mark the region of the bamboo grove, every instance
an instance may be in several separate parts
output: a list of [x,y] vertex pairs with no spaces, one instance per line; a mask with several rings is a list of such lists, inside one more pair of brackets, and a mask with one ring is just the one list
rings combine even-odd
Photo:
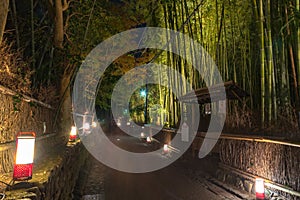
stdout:
[[[229,116],[236,115],[235,111],[242,115],[251,111],[252,120],[251,125],[255,124],[262,128],[269,127],[281,121],[290,125],[297,126],[296,110],[299,110],[300,74],[300,55],[299,0],[282,0],[274,1],[253,0],[249,1],[227,0],[211,1],[189,0],[163,0],[161,7],[162,13],[161,26],[182,32],[200,43],[213,58],[217,65],[224,81],[233,80],[251,95],[247,101],[229,103]],[[185,60],[168,53],[164,53],[160,57],[161,62],[167,63],[183,74],[193,85],[193,89],[205,86],[201,78]],[[162,94],[161,101],[167,111],[169,123],[175,125],[179,108],[171,91],[166,91]],[[170,82],[174,81],[170,75]],[[184,24],[185,20],[189,22]]]
[[[22,50],[31,70],[24,70],[20,73],[27,71],[31,77],[31,87],[38,88],[42,86],[49,88],[53,83],[58,91],[60,101],[70,101],[68,88],[71,84],[77,68],[88,53],[97,45],[108,37],[129,29],[144,26],[150,26],[167,28],[186,34],[201,45],[206,50],[216,63],[224,81],[233,80],[251,95],[247,100],[228,102],[227,122],[237,129],[241,125],[252,128],[256,127],[265,128],[276,127],[298,128],[297,121],[297,113],[300,109],[300,24],[299,0],[197,0],[110,0],[63,1],[64,6],[60,5],[62,1],[50,1],[53,5],[48,5],[47,1],[5,1],[9,6],[4,37],[17,51]],[[113,85],[120,77],[137,65],[147,62],[157,53],[152,50],[146,50],[141,57],[137,57],[131,52],[117,60],[107,72],[107,77],[102,79],[103,90],[99,91],[96,105],[108,113]],[[158,84],[148,86],[148,104],[160,117],[156,120],[174,127],[178,123],[180,113],[184,110],[178,102],[172,91]],[[166,51],[160,54],[155,61],[165,65],[171,66],[189,81],[194,89],[206,86],[202,78],[185,59]],[[144,109],[143,100],[138,90],[132,97],[131,101],[133,113],[131,117],[143,122]],[[174,75],[165,76],[163,71],[159,71],[160,81],[164,81],[168,76],[170,84],[179,85]],[[5,20],[0,21],[1,28],[0,33],[1,39]],[[179,49],[188,55],[194,53],[188,49]],[[184,88],[178,87],[177,90],[187,91],[192,88]],[[167,48],[177,48],[171,42]],[[58,6],[60,10],[54,12],[54,6]],[[45,93],[49,94],[49,89],[45,89]],[[146,77],[137,77],[141,79]]]

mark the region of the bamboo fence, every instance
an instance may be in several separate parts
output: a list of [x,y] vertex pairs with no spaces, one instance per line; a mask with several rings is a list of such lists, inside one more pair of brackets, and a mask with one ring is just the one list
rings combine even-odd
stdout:
[[300,190],[300,178],[299,174],[300,168],[300,144],[281,140],[236,136],[228,135],[224,135],[220,138],[224,138],[220,142],[220,155],[221,163],[253,175],[264,178],[278,184],[289,187],[292,190],[299,192]]

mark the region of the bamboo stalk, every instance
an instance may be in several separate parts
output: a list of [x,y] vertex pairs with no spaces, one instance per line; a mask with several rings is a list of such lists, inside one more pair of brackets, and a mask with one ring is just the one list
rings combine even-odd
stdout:
[[264,62],[265,58],[264,41],[264,22],[263,5],[263,0],[260,0],[260,9],[259,7],[260,15],[260,27],[261,45],[261,71],[260,69],[261,75],[260,73],[261,77],[261,126],[264,127],[265,117],[265,66]]
[[[273,88],[273,71],[274,66],[273,61],[273,50],[272,41],[271,22],[271,4],[270,0],[268,0],[267,3],[267,10],[266,14],[267,18],[267,38],[268,44],[267,48],[268,52],[268,75],[267,79],[268,89],[268,122],[270,123],[272,119],[272,111],[273,109],[275,113],[276,112],[275,108],[278,108],[275,106],[276,102],[276,98],[275,101],[272,97],[274,93],[273,90],[275,90],[275,88]],[[274,107],[271,106],[275,105],[274,106]]]

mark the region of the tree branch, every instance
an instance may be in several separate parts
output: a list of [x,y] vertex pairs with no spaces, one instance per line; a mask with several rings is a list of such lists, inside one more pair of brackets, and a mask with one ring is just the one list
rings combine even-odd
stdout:
[[70,0],[71,1],[65,0],[63,2],[62,12],[63,11],[64,11],[68,9],[70,4],[72,1]]

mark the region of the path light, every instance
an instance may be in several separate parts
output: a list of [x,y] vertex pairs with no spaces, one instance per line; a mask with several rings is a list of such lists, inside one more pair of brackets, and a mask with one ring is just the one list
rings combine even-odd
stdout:
[[168,153],[169,152],[169,148],[168,144],[164,144],[163,148],[163,152],[166,153]]
[[13,180],[28,180],[32,178],[33,161],[34,157],[35,139],[35,133],[33,132],[21,132],[17,134],[16,147],[16,156],[15,163],[13,171]]
[[151,141],[151,137],[148,136],[146,139],[147,143],[151,143],[152,139]]
[[90,124],[87,122],[86,121],[83,125],[83,129],[85,133],[86,132],[90,133]]
[[93,116],[88,114],[88,112],[86,112],[83,116],[83,124],[82,126],[83,130],[83,134],[86,135],[90,134],[92,130],[91,128],[93,121]]
[[141,137],[142,139],[145,138],[145,135],[142,131],[141,133]]
[[97,124],[94,120],[92,123],[92,127],[95,128],[97,127]]
[[117,123],[116,123],[119,128],[122,124],[121,125],[121,120],[119,119],[117,119]]
[[255,183],[256,195],[256,199],[261,199],[259,200],[265,199],[265,195],[264,192],[265,194],[264,183],[264,179],[258,178],[257,177]]
[[71,129],[69,137],[70,142],[71,141],[75,141],[77,138],[77,130],[76,126],[72,126]]

